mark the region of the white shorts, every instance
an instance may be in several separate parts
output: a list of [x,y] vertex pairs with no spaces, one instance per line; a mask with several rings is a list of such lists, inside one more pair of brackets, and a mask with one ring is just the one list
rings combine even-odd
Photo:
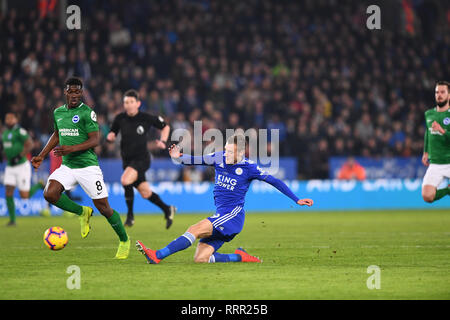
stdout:
[[99,166],[91,166],[84,168],[72,169],[64,165],[62,165],[57,169],[49,176],[48,181],[55,180],[62,184],[65,190],[71,190],[78,184],[81,186],[88,196],[92,199],[100,199],[108,197],[107,189],[103,179],[103,174]]
[[32,175],[30,162],[28,160],[22,164],[17,165],[13,166],[6,166],[4,174],[4,185],[12,186],[17,187],[21,191],[25,191],[25,192],[30,190],[31,182],[31,175]]
[[450,178],[450,164],[430,164],[423,179],[422,187],[426,185],[430,185],[436,187],[437,189],[439,185],[443,182],[444,178]]

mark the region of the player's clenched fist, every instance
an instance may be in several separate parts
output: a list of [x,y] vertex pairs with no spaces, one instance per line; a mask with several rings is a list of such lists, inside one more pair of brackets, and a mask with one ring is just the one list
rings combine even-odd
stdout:
[[32,157],[31,162],[32,166],[36,169],[38,169],[40,166],[43,160],[43,157],[39,156],[34,156],[36,157]]
[[313,205],[313,200],[311,199],[301,199],[296,203],[302,206],[305,205],[306,205],[310,207]]
[[169,148],[169,155],[173,158],[177,158],[181,157],[182,153],[180,151],[180,147],[174,144],[172,144]]
[[429,166],[429,157],[428,152],[425,152],[422,157],[422,162],[424,166]]
[[116,134],[113,132],[109,132],[106,138],[107,141],[110,142],[114,142],[116,138]]

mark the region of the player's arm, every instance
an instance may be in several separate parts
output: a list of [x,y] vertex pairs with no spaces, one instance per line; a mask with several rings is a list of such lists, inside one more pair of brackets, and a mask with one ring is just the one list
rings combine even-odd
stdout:
[[59,143],[59,137],[57,132],[55,131],[51,136],[45,146],[39,154],[31,159],[31,163],[34,168],[38,169],[42,162],[51,150],[53,150]]
[[428,129],[426,126],[425,130],[424,145],[424,150],[422,158],[422,162],[424,166],[428,166],[429,164],[429,157],[428,140]]
[[259,167],[255,167],[257,168],[251,177],[251,179],[255,179],[258,180],[263,181],[272,185],[282,193],[291,199],[298,204],[304,206],[302,205],[313,206],[313,199],[299,199],[290,189],[284,182],[277,178],[263,171]]
[[65,145],[57,147],[54,150],[54,154],[58,157],[66,155],[70,153],[88,150],[89,149],[94,148],[98,145],[99,145],[100,140],[100,136],[99,131],[93,131],[88,133],[88,139],[84,142],[80,144],[74,145]]
[[170,131],[170,127],[167,123],[161,130],[160,139],[158,140],[156,140],[157,146],[161,149],[163,149],[167,148],[167,143],[169,136]]
[[157,147],[161,149],[166,149],[170,131],[170,127],[161,116],[155,116],[147,114],[146,114],[149,127],[150,126],[152,126],[160,130],[161,130],[160,137],[160,139],[157,139],[156,142]]
[[111,131],[110,131],[107,136],[106,139],[109,142],[114,142],[116,138],[116,133],[115,133]]
[[33,142],[30,136],[27,135],[24,142],[22,150],[17,156],[12,159],[11,158],[11,162],[14,164],[17,164],[22,158],[27,156],[31,151],[33,147]]
[[450,131],[445,130],[438,122],[434,121],[432,124],[432,129],[435,131],[437,131],[443,135],[446,139],[450,139]]
[[19,138],[21,143],[18,143],[14,149],[14,153],[13,151],[14,156],[10,159],[11,164],[14,165],[18,164],[31,150],[32,148],[32,141],[26,130],[20,127],[19,132]]
[[221,152],[209,154],[201,156],[197,156],[185,155],[180,151],[180,147],[174,144],[169,147],[169,154],[173,160],[180,164],[189,165],[213,165],[217,163],[222,159]]
[[27,136],[29,137],[25,140],[23,150],[21,153],[21,156],[25,156],[30,153],[33,148],[33,142],[30,136]]
[[120,115],[116,116],[111,127],[111,129],[106,138],[107,141],[110,142],[114,142],[120,130],[120,126],[118,118],[119,116]]
[[299,199],[290,189],[284,182],[270,175],[267,175],[265,179],[261,180],[263,181],[270,184],[280,191],[282,193],[291,199],[295,202],[300,205],[305,205],[309,206],[309,207],[313,205],[313,200],[311,199]]

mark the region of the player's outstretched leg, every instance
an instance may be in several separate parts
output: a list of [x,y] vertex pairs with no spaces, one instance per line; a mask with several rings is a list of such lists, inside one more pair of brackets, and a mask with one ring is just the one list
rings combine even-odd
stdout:
[[136,241],[136,246],[138,250],[148,259],[148,263],[155,264],[159,263],[160,261],[168,256],[180,251],[187,249],[189,247],[195,242],[196,238],[193,234],[189,232],[185,232],[184,234],[171,242],[165,247],[159,250],[154,250],[146,248],[144,244],[140,240]]
[[239,248],[235,250],[235,254],[237,254],[241,256],[241,262],[252,262],[261,263],[262,261],[257,257],[249,255],[244,249],[240,247],[241,248]]
[[152,250],[145,247],[141,241],[136,241],[136,246],[139,251],[145,255],[149,263],[155,264],[160,262],[160,261],[168,256],[173,254],[179,251],[184,250],[191,246],[195,242],[197,238],[208,237],[212,235],[212,223],[207,219],[205,219],[188,228],[188,230],[182,235],[168,244],[167,246],[159,250]]
[[249,255],[243,248],[239,248],[237,249],[236,249],[234,254],[223,254],[216,252],[210,256],[208,263],[218,263],[239,262],[251,262],[258,263],[262,262],[259,258]]
[[57,181],[51,179],[47,187],[44,191],[44,197],[49,203],[54,205],[62,210],[71,212],[79,216],[80,220],[81,234],[82,238],[86,238],[90,231],[90,218],[92,215],[93,209],[89,207],[79,205],[70,199],[67,195],[63,193],[64,187]]
[[136,243],[136,247],[140,253],[141,253],[146,257],[147,261],[147,263],[152,264],[158,264],[161,260],[156,257],[156,250],[153,250],[146,247],[141,241],[137,240]]

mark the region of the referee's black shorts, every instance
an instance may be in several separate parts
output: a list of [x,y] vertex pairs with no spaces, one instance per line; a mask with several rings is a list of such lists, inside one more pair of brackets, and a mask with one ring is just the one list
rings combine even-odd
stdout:
[[138,172],[138,176],[137,180],[133,183],[133,186],[137,188],[141,183],[146,181],[145,173],[150,167],[150,159],[148,158],[138,158],[136,159],[123,159],[123,169],[126,169],[127,167],[131,167],[137,171]]

